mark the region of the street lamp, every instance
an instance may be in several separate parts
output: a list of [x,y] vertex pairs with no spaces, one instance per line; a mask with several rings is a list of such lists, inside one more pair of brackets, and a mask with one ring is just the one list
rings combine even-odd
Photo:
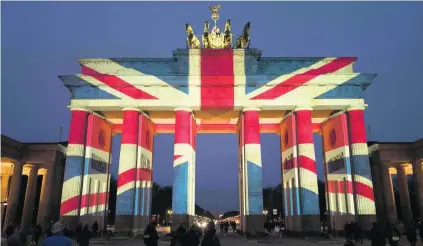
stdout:
[[263,213],[266,217],[268,213],[268,211],[266,210],[264,210]]

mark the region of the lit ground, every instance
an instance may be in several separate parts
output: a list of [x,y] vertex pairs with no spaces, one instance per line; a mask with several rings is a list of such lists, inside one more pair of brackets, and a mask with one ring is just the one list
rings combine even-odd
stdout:
[[[221,246],[230,246],[253,245],[257,245],[255,246],[272,244],[275,245],[287,245],[304,246],[314,244],[318,244],[323,246],[327,245],[328,246],[342,245],[342,241],[325,242],[321,241],[308,241],[301,239],[286,239],[288,238],[281,239],[277,239],[262,241],[252,240],[248,241],[241,238],[233,234],[230,234],[225,236],[219,234],[218,236],[221,242]],[[119,242],[119,246],[138,246],[143,244],[142,240],[128,240],[123,242]],[[158,246],[170,245],[170,241],[160,241]],[[117,242],[110,242],[105,245],[116,245]],[[366,246],[370,245],[370,243],[365,243]]]
[[[269,239],[255,240],[246,240],[234,234],[230,233],[227,235],[223,235],[218,232],[218,236],[221,242],[221,246],[238,246],[253,245],[258,246],[263,245],[267,245],[271,244],[277,246],[287,245],[294,246],[292,245],[299,246],[317,245],[320,246],[342,246],[345,241],[341,238],[335,238],[330,240],[318,239],[314,239],[286,238],[287,237],[281,238],[275,236]],[[109,240],[92,239],[90,242],[90,245],[105,245],[128,246],[137,246],[144,245],[143,240],[141,239],[115,238],[112,238]],[[158,241],[160,246],[170,245],[170,241],[166,240],[164,235],[170,228],[159,228],[159,231],[163,240]],[[400,245],[409,245],[408,240],[402,236]],[[370,241],[366,240],[365,239],[364,244],[358,244],[355,246],[370,246]],[[419,241],[416,245],[421,245]],[[39,245],[43,245],[41,241]],[[72,245],[77,245],[76,242]]]
[[[342,246],[344,241],[342,238],[338,238],[330,240],[317,239],[313,239],[305,240],[307,239],[289,238],[281,238],[275,237],[269,240],[246,240],[235,235],[230,233],[226,236],[219,234],[218,235],[221,242],[221,246],[237,246],[254,245],[258,246],[263,245],[267,245],[271,244],[277,246],[287,245],[304,246],[312,245],[327,246]],[[109,242],[105,245],[115,245],[119,244],[119,246],[136,246],[143,245],[143,241],[139,239],[135,239],[131,240],[128,240],[116,242]],[[170,245],[170,241],[159,241],[159,246]],[[357,246],[363,245],[364,246],[370,246],[370,242],[367,240],[365,240],[364,244],[357,244]],[[403,238],[401,245],[409,245],[406,239]],[[93,242],[89,245],[94,245],[95,243]]]

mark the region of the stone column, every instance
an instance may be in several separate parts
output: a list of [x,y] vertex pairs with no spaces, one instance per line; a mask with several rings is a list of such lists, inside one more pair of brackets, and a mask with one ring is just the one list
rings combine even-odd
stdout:
[[135,205],[134,228],[137,231],[143,231],[148,225],[150,221],[151,209],[152,182],[153,182],[152,178],[153,148],[153,139],[154,133],[153,124],[150,119],[146,114],[142,113],[139,115],[138,140],[137,169],[135,197],[138,197]]
[[20,230],[21,233],[27,233],[31,227],[32,225],[32,218],[34,207],[35,196],[37,186],[38,172],[38,167],[34,165],[30,165],[26,164],[30,169],[30,173],[29,173],[27,186],[26,190],[25,199]]
[[[10,175],[8,172],[4,171],[1,176],[1,205],[0,210],[1,208],[0,214],[1,212],[1,216],[0,218],[4,218],[5,214],[4,215],[7,201],[9,181]],[[1,224],[1,225],[3,229],[3,224]],[[3,222],[2,220],[1,222]]]
[[373,186],[367,142],[365,121],[364,118],[364,107],[359,106],[357,107],[350,107],[347,111],[348,129],[350,144],[350,153],[353,182],[353,188],[356,211],[358,221],[364,230],[370,230],[372,222],[376,221],[376,206],[374,196]]
[[259,108],[247,108],[243,110],[243,115],[241,118],[241,131],[240,135],[242,143],[241,144],[243,158],[242,159],[243,163],[242,163],[244,172],[243,179],[243,187],[239,187],[244,191],[244,197],[242,203],[244,203],[244,213],[241,217],[244,221],[245,231],[253,235],[264,231],[263,226],[264,221],[263,208],[263,191],[261,149],[260,137],[259,114]]
[[42,173],[43,175],[41,192],[40,197],[40,201],[38,214],[37,219],[37,224],[40,224],[43,229],[47,229],[49,225],[50,221],[51,207],[51,201],[52,191],[54,188],[54,164],[51,164],[48,169],[44,169]]
[[77,108],[71,108],[71,119],[67,150],[65,167],[62,190],[60,210],[61,221],[69,227],[67,228],[75,228],[79,222],[80,207],[81,201],[81,192],[83,177],[83,169],[85,161],[84,157],[85,155],[85,149],[87,125],[87,121],[89,112],[85,109]]
[[117,185],[116,216],[116,231],[128,232],[133,230],[133,221],[135,213],[135,208],[134,208],[136,199],[135,195],[136,181],[137,149],[138,129],[140,109],[134,108],[123,108],[123,120],[121,144]]
[[421,222],[423,219],[423,160],[416,159],[412,164],[413,166],[413,172],[414,182],[416,186],[417,196],[419,212],[419,217]]
[[3,172],[1,176],[1,201],[7,201],[8,191],[9,180],[10,174],[6,172]]
[[173,211],[172,218],[172,230],[176,230],[180,223],[184,223],[188,225],[192,225],[195,212],[195,152],[196,136],[195,127],[196,123],[191,110],[183,108],[181,109],[175,109],[174,161],[173,164],[174,175],[172,201],[172,207]]
[[299,186],[300,200],[296,202],[300,204],[300,212],[298,217],[298,221],[300,230],[307,234],[320,232],[320,215],[318,190],[317,173],[315,157],[315,153],[312,122],[312,107],[299,107],[295,109],[296,121],[296,133],[298,154],[297,161],[299,177]]
[[387,216],[388,220],[391,224],[397,221],[397,215],[396,211],[395,198],[393,189],[392,178],[390,172],[389,174],[389,169],[388,165],[385,164],[387,163],[381,163],[380,170],[382,180],[383,188],[384,201],[385,207],[385,212],[386,210],[385,216]]
[[402,218],[403,222],[406,223],[412,218],[412,214],[408,187],[407,176],[405,169],[406,165],[408,164],[403,164],[398,167],[397,168],[397,179],[399,191],[401,208]]
[[10,224],[14,224],[15,226],[18,204],[19,206],[19,198],[21,186],[22,173],[23,169],[23,163],[17,161],[13,163],[13,172],[9,191],[8,198],[8,204],[6,210],[5,218],[4,223],[4,228],[7,228]]

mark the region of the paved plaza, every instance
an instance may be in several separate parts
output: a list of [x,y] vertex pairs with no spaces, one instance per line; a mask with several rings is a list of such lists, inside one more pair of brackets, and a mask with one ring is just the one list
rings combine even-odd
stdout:
[[[277,245],[287,245],[304,246],[309,245],[330,246],[343,245],[344,241],[341,237],[332,239],[330,240],[314,238],[309,239],[293,238],[284,237],[286,238],[275,238],[255,240],[247,240],[238,236],[234,234],[230,233],[226,236],[218,233],[219,238],[222,246],[230,246],[253,245],[270,245],[268,244]],[[106,242],[102,241],[92,241],[89,245],[108,245],[131,246],[137,246],[144,245],[142,239],[123,239],[121,240],[115,240]],[[159,241],[159,246],[170,245],[170,241],[164,240]],[[365,240],[363,244],[357,244],[357,246],[361,245],[366,246],[371,246],[370,241]],[[409,245],[405,238],[401,241],[401,245]]]
[[[303,246],[312,244],[327,245],[342,245],[342,240],[327,241],[313,240],[309,240],[289,238],[278,239],[262,240],[246,240],[237,236],[233,234],[230,234],[225,236],[221,235],[218,235],[222,246],[230,246],[253,245],[267,245],[271,244],[276,245],[290,245]],[[119,244],[119,246],[136,246],[143,245],[143,241],[139,239],[130,239],[132,240],[118,241],[111,241],[104,245],[115,245]],[[170,241],[159,241],[159,246],[166,245],[170,245]],[[366,243],[363,245],[370,245],[370,243]]]

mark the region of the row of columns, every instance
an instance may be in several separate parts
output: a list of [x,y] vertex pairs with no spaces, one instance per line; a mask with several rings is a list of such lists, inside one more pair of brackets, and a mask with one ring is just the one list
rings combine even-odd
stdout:
[[[23,173],[24,163],[16,161],[13,164],[13,171],[11,179],[10,186],[1,191],[3,192],[8,190],[7,195],[7,204],[3,226],[4,229],[11,224],[16,226],[16,222],[18,213],[19,199],[21,188],[21,181]],[[25,195],[24,206],[22,214],[22,219],[20,225],[20,232],[27,233],[32,225],[35,202],[36,191],[39,171],[39,167],[31,164],[25,164],[25,168],[29,168],[28,180]],[[46,229],[49,224],[51,214],[50,211],[50,203],[52,195],[53,179],[54,176],[52,172],[53,167],[40,170],[43,177],[40,197],[40,201],[37,218],[37,224],[39,224]],[[2,183],[9,180],[9,176],[6,174],[2,174]]]
[[[102,116],[83,108],[71,108],[71,119],[67,150],[60,208],[61,221],[73,231],[79,223],[91,224],[97,221],[101,229],[107,223],[108,201],[110,182],[110,170],[112,129],[113,125]],[[121,158],[126,156],[124,153]]]
[[[120,154],[118,184],[116,230],[130,230],[134,231],[142,230],[149,219],[151,209],[139,209],[146,206],[151,206],[151,194],[148,193],[152,183],[151,177],[152,171],[152,147],[146,150],[141,144],[146,138],[147,133],[141,131],[141,117],[149,118],[137,108],[123,108],[122,142]],[[247,108],[242,111],[239,121],[239,191],[241,226],[243,231],[254,233],[263,231],[263,215],[262,172],[259,115],[259,108]],[[290,183],[290,197],[294,192],[297,197],[295,206],[297,211],[296,224],[295,230],[319,231],[319,213],[316,164],[313,138],[312,107],[301,107],[294,110],[295,120],[293,124],[293,130],[290,134],[295,136],[294,150],[296,180]],[[195,152],[196,122],[191,109],[187,108],[177,108],[175,112],[175,126],[173,204],[173,228],[181,223],[192,224],[192,218],[195,214]],[[342,133],[349,135],[350,140],[348,144],[351,155],[351,174],[353,185],[353,193],[356,210],[354,214],[360,222],[370,224],[374,209],[369,212],[368,207],[375,206],[371,199],[361,197],[358,190],[364,187],[369,196],[373,196],[373,187],[371,182],[363,178],[369,176],[370,168],[368,156],[363,112],[364,108],[355,107],[348,110],[348,132]],[[72,111],[71,131],[70,133],[66,169],[81,170],[83,163],[79,160],[77,164],[71,161],[70,156],[83,158],[86,130],[86,111],[78,109]],[[75,185],[81,183],[82,174],[73,174]],[[146,155],[151,163],[148,167],[141,166]],[[81,192],[77,190],[71,190],[72,196],[79,197]],[[78,213],[68,212],[65,216],[79,217]],[[285,189],[283,197],[287,197]],[[281,132],[281,142],[284,137]],[[146,153],[143,158],[141,153]]]
[[396,206],[391,174],[389,168],[395,168],[396,169],[400,203],[402,220],[406,223],[413,218],[412,214],[407,177],[406,169],[412,166],[414,183],[417,192],[418,210],[420,221],[423,217],[423,160],[418,159],[409,164],[398,164],[391,167],[390,162],[381,163],[379,167],[383,189],[384,215],[389,223],[395,223],[398,219]]
[[[359,222],[365,231],[370,229],[376,215],[373,188],[364,120],[364,107],[351,107],[345,111],[341,111],[331,115],[326,121],[321,124],[323,143],[325,175],[328,218],[332,229],[343,230],[345,222],[353,220]],[[313,141],[312,108],[300,107],[283,118],[281,125],[282,171],[283,193],[285,204],[286,229],[293,232],[314,232],[319,231],[320,223],[319,194],[317,184],[317,172],[315,158],[315,150]]]

